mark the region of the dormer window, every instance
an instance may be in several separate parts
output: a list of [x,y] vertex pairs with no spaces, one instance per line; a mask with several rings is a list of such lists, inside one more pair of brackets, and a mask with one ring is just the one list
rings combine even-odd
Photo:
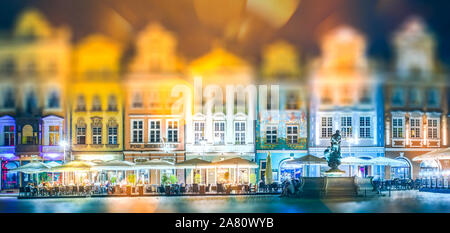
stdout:
[[92,107],[91,111],[101,111],[101,101],[99,96],[97,95],[96,94],[93,98]]
[[12,76],[15,72],[15,64],[13,59],[11,58],[7,58],[6,60],[2,62],[1,66],[1,70],[2,74],[6,75],[7,76]]
[[288,94],[287,99],[286,109],[291,110],[295,110],[299,108],[298,103],[298,94],[292,91]]
[[86,111],[86,104],[85,97],[82,95],[81,95],[77,97],[77,104],[76,111]]
[[143,107],[143,103],[142,94],[140,93],[134,93],[132,101],[132,107],[135,108],[141,108]]
[[371,94],[368,88],[363,88],[361,92],[360,99],[360,103],[363,104],[369,104],[371,101]]
[[431,88],[433,89],[428,90],[427,95],[427,103],[428,107],[439,107],[440,103],[439,92],[440,91],[435,88]]
[[14,94],[12,88],[8,88],[5,93],[4,98],[4,105],[3,103],[4,108],[10,109],[8,108],[14,108],[15,102],[14,98]]
[[416,88],[414,88],[410,90],[409,95],[409,104],[412,106],[419,106],[420,104],[420,93],[418,89]]
[[392,93],[392,105],[397,106],[403,106],[404,104],[404,90],[401,88],[394,88],[393,92]]
[[59,95],[57,91],[52,91],[49,97],[48,102],[48,107],[51,108],[59,108],[60,106],[60,102]]
[[108,111],[117,111],[117,99],[115,95],[110,95],[108,99]]

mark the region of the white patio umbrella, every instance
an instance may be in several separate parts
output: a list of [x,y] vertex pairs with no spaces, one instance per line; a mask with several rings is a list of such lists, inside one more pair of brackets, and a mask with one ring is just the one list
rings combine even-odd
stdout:
[[359,166],[374,165],[372,164],[374,163],[369,160],[363,159],[358,157],[350,156],[349,157],[345,157],[341,159],[341,164],[344,165],[348,165],[349,167],[349,174],[350,176],[352,172],[351,169],[352,167],[350,166]]
[[150,160],[142,162],[137,162],[135,165],[136,168],[141,169],[176,169],[174,163],[167,161],[159,159],[153,159],[151,160]]
[[9,171],[22,172],[28,174],[34,174],[44,172],[49,170],[50,168],[51,167],[45,164],[46,163],[38,162],[30,162],[30,163],[23,165],[17,168],[12,169]]
[[285,163],[287,167],[296,168],[294,167],[299,167],[305,165],[309,165],[307,171],[307,176],[310,176],[310,172],[311,168],[310,165],[326,165],[328,164],[326,159],[317,157],[312,155],[307,155],[288,161]]
[[377,157],[369,160],[374,163],[373,165],[385,166],[398,167],[406,167],[409,165],[404,161],[402,161],[385,157]]
[[74,160],[69,162],[68,163],[57,166],[51,168],[51,171],[57,172],[76,171],[90,171],[92,166],[96,165],[95,164],[95,163],[84,161],[78,161]]
[[50,168],[62,165],[62,164],[52,161],[48,163],[46,163],[44,164],[50,167]]
[[213,166],[212,163],[208,161],[196,158],[187,160],[184,161],[176,164],[177,169],[178,168],[184,169],[203,168],[214,168],[214,164]]
[[106,161],[98,163],[91,168],[94,170],[135,170],[134,163],[128,161],[114,160],[109,160],[111,161]]
[[450,148],[446,148],[442,149],[438,149],[413,158],[413,161],[433,160],[449,160],[450,158]]
[[374,165],[372,161],[370,160],[363,159],[358,157],[348,156],[350,157],[345,157],[341,159],[341,164],[346,165],[359,165],[363,166],[368,165]]

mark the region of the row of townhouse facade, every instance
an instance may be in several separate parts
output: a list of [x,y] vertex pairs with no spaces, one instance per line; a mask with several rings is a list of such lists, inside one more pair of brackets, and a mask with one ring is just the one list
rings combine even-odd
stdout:
[[[29,176],[8,170],[36,160],[46,162],[54,161],[61,163],[71,160],[101,161],[114,160],[138,161],[156,159],[177,163],[196,158],[213,162],[235,157],[239,157],[258,164],[259,169],[243,169],[220,171],[217,177],[211,169],[163,170],[140,171],[139,175],[158,185],[163,173],[176,175],[179,182],[187,183],[194,182],[191,178],[199,174],[203,183],[214,183],[226,178],[239,182],[264,180],[265,170],[272,169],[275,181],[279,181],[286,177],[319,176],[327,168],[313,165],[294,168],[285,166],[285,162],[309,154],[322,157],[333,133],[339,129],[342,136],[342,155],[365,158],[388,157],[405,161],[409,166],[394,168],[383,166],[342,166],[348,175],[417,178],[424,172],[444,171],[450,166],[446,160],[415,162],[413,157],[436,149],[448,147],[448,79],[441,65],[435,61],[435,42],[420,19],[411,19],[394,35],[395,67],[381,68],[366,56],[366,37],[350,27],[339,27],[328,32],[320,41],[321,55],[303,66],[296,48],[285,41],[278,41],[266,46],[262,54],[261,69],[257,69],[245,60],[233,54],[220,45],[214,45],[210,52],[186,65],[177,53],[177,40],[175,34],[155,23],[150,24],[137,35],[134,47],[136,52],[124,63],[125,46],[105,36],[97,34],[91,35],[72,45],[68,28],[53,28],[42,14],[35,10],[28,10],[19,16],[13,35],[0,40],[1,93],[0,128],[1,189],[16,188],[29,180]],[[269,153],[272,160],[271,167],[266,163]]]

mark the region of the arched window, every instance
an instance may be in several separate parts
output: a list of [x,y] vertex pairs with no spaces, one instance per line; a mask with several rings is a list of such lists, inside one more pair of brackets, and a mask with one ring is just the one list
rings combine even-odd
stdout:
[[31,125],[24,125],[22,129],[22,144],[29,145],[35,144],[33,128]]
[[93,98],[92,107],[91,111],[101,111],[101,101],[99,96],[97,95],[96,94]]
[[407,179],[411,178],[411,166],[408,160],[402,157],[399,157],[395,159],[401,161],[402,161],[404,165],[400,166],[392,166],[391,169],[391,179],[399,178],[402,179]]

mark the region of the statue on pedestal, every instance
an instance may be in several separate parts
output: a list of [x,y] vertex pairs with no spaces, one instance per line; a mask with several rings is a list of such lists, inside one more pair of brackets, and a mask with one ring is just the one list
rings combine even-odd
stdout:
[[328,173],[343,173],[344,171],[339,170],[338,167],[341,163],[340,161],[341,157],[341,151],[340,147],[341,139],[340,131],[336,129],[336,133],[331,136],[331,147],[326,147],[328,148],[324,151],[324,155],[328,163],[328,165],[331,169],[326,172]]

